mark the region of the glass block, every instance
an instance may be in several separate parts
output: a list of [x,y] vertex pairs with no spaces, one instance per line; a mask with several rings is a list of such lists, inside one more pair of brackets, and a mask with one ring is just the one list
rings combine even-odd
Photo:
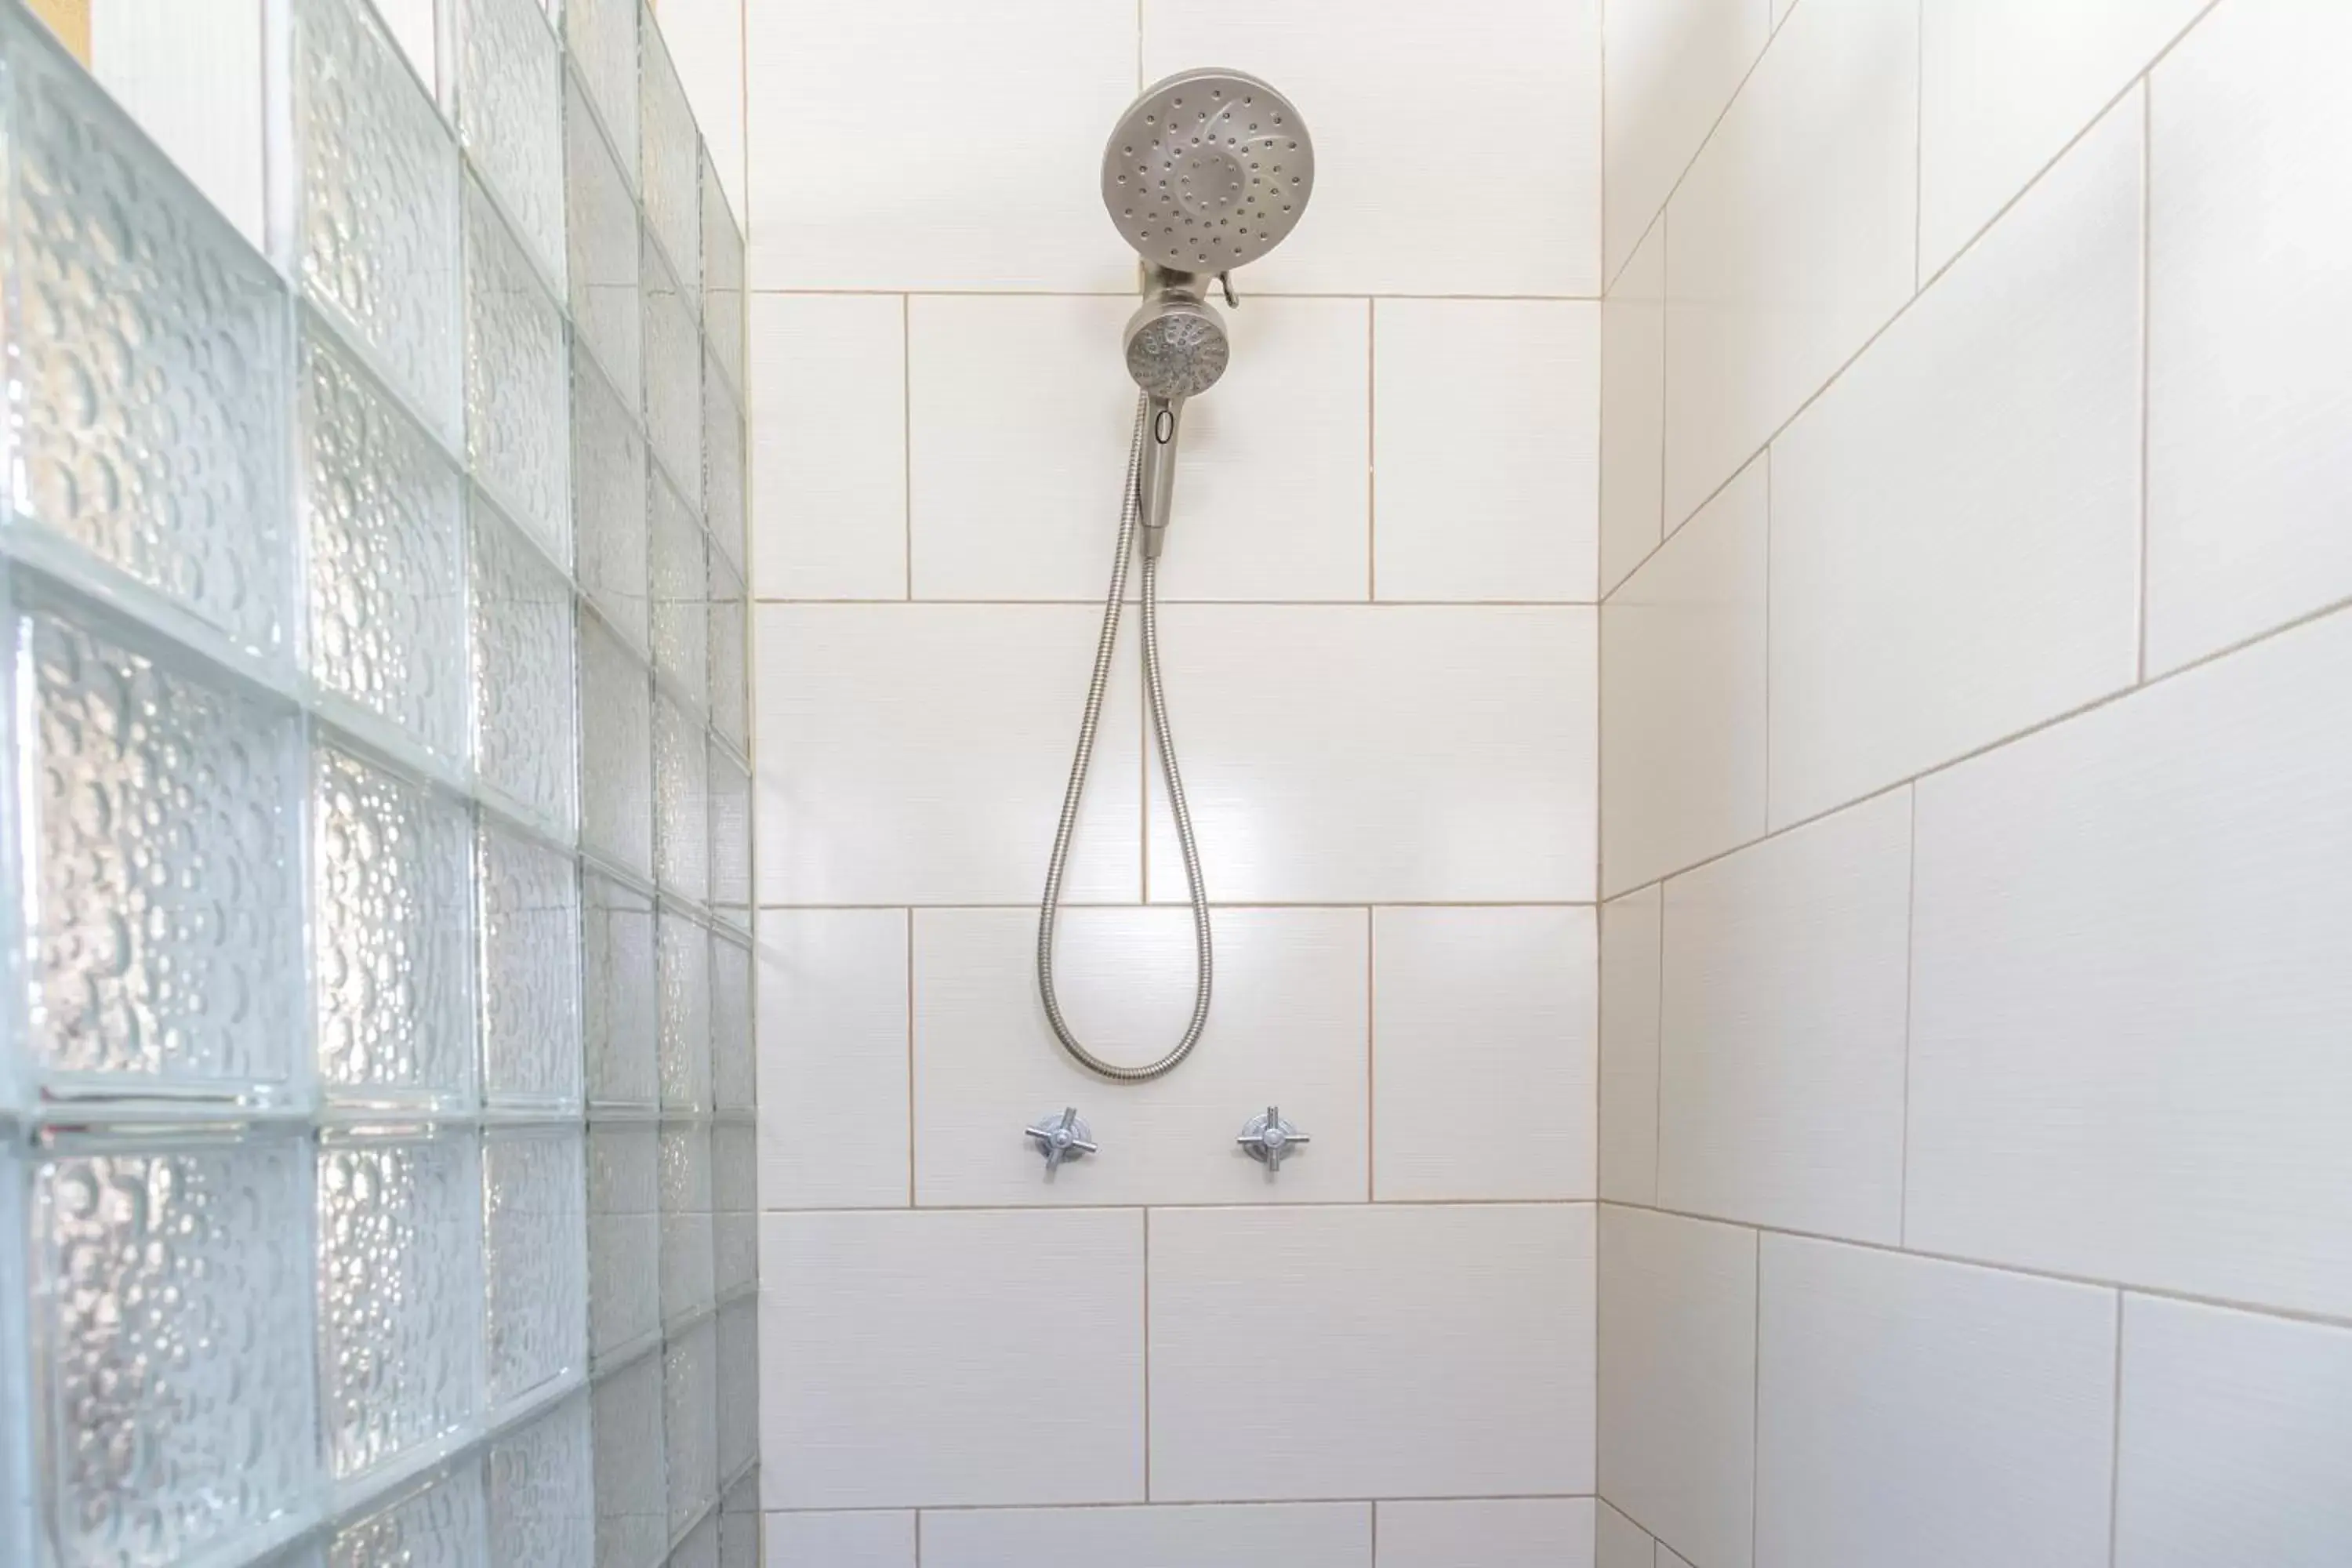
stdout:
[[300,275],[307,294],[335,318],[446,440],[459,433],[459,241],[457,153],[446,124],[367,0],[296,0],[295,110],[301,168]]
[[310,1355],[310,1151],[303,1138],[271,1136],[141,1152],[57,1152],[33,1168],[28,1257],[36,1410],[46,1439],[38,1497],[61,1568],[145,1568],[265,1543],[313,1504],[317,1476],[314,1365]]
[[458,53],[458,121],[460,139],[475,168],[504,205],[543,272],[560,285],[564,273],[562,74],[560,47],[541,0],[458,0],[456,20]]
[[6,25],[12,191],[0,239],[10,285],[5,312],[14,395],[13,490],[22,514],[173,600],[251,651],[282,655],[290,646],[293,528],[284,460],[292,391],[285,285],[79,67],[62,57],[42,30],[12,18]]
[[754,1467],[723,1493],[719,1519],[719,1556],[720,1568],[761,1568],[761,1551],[758,1467]]
[[713,1283],[715,1295],[724,1297],[754,1284],[757,1275],[756,1207],[756,1135],[753,1124],[748,1121],[719,1121],[710,1129],[713,1215]]
[[665,1111],[708,1111],[711,1107],[712,1083],[710,1046],[709,942],[707,930],[689,917],[665,908],[657,915],[660,1025],[658,1057],[661,1104]]
[[381,1509],[337,1531],[329,1552],[330,1568],[481,1568],[485,1562],[487,1521],[480,1468],[470,1464],[403,1494]]
[[466,291],[465,378],[467,455],[475,482],[489,493],[559,561],[571,559],[569,356],[562,311],[479,186],[468,179],[466,188]]
[[475,1098],[472,908],[473,830],[467,807],[447,796],[329,744],[315,752],[312,772],[319,1067],[329,1094],[353,1101],[464,1108]]
[[436,443],[403,411],[396,398],[313,325],[303,331],[301,419],[307,543],[308,661],[318,684],[400,728],[443,758],[462,759],[466,751],[466,673],[459,651],[467,616],[461,479]]
[[593,1554],[594,1506],[589,1399],[584,1390],[523,1428],[493,1443],[484,1461],[489,1563],[499,1568],[583,1568]]
[[594,1107],[651,1109],[658,1103],[657,1048],[658,1017],[654,908],[650,899],[593,870],[583,872],[583,966],[589,1100]]
[[719,552],[712,552],[709,643],[710,669],[709,709],[713,728],[741,753],[749,754],[748,601],[742,579]]
[[600,1367],[610,1358],[628,1352],[657,1332],[660,1325],[659,1262],[661,1226],[657,1130],[651,1122],[592,1123],[587,1133],[587,1190],[589,1251],[588,1311],[590,1355]]
[[665,1447],[667,1451],[669,1529],[675,1534],[699,1512],[716,1503],[719,1480],[716,1423],[718,1363],[715,1322],[708,1319],[665,1343],[663,1358]]
[[293,1089],[307,990],[302,944],[300,810],[303,757],[299,715],[171,647],[67,596],[33,590],[20,579],[16,641],[22,706],[23,919],[32,952],[28,1048],[56,1091],[195,1093],[282,1101]]
[[719,1568],[719,1520],[715,1513],[706,1515],[676,1548],[668,1561],[668,1568]]
[[587,1276],[583,1131],[574,1126],[488,1132],[484,1139],[482,1195],[487,1315],[486,1354],[488,1401],[493,1409],[585,1366]]
[[710,1130],[705,1123],[664,1124],[659,1132],[659,1196],[662,1226],[659,1264],[661,1319],[673,1324],[708,1308],[715,1298],[712,1215],[713,1209]]
[[319,1303],[321,1397],[331,1471],[339,1479],[358,1476],[464,1430],[479,1414],[483,1303],[480,1176],[475,1135],[464,1132],[400,1141],[323,1140],[318,1152]]
[[625,406],[593,360],[575,342],[572,397],[574,533],[580,587],[630,643],[646,647],[648,634],[648,471],[644,440],[637,428],[634,393]]
[[702,352],[689,297],[668,268],[648,236],[643,253],[644,355],[644,416],[650,449],[682,491],[690,507],[698,510],[702,435],[700,404]]
[[711,946],[711,1026],[714,1101],[719,1111],[747,1113],[757,1108],[753,1043],[751,953],[749,946],[730,938],[725,932],[714,932]]
[[582,616],[579,625],[579,672],[581,687],[581,838],[586,847],[627,870],[650,878],[652,867],[651,673],[593,616]]
[[709,899],[715,912],[738,929],[750,929],[751,902],[751,795],[749,775],[729,750],[713,740],[708,746],[709,811],[710,832]]
[[701,147],[694,115],[658,26],[649,10],[643,14],[639,69],[640,186],[646,223],[686,292],[690,310],[698,311],[701,279],[699,189]]
[[719,1472],[723,1479],[739,1475],[758,1455],[759,1372],[756,1301],[744,1299],[719,1311],[716,1337],[719,1374],[716,1407]]
[[484,816],[478,845],[482,958],[483,1098],[493,1106],[576,1112],[583,1093],[583,1037],[581,1000],[582,909],[579,879],[572,857]]
[[607,1374],[593,1388],[592,1411],[596,1509],[595,1568],[642,1568],[659,1560],[668,1540],[663,1364],[660,1355],[647,1353]]
[[649,486],[651,607],[651,647],[657,668],[673,679],[698,710],[707,700],[709,574],[703,533],[688,508],[681,501],[666,479],[656,471]]
[[573,679],[575,637],[573,598],[562,574],[477,494],[473,510],[472,721],[477,769],[482,780],[536,815],[545,826],[568,839],[576,831],[578,812],[574,775],[577,719]]
[[700,903],[709,894],[708,741],[700,720],[664,691],[656,695],[653,731],[656,819],[656,879],[665,890]]
[[745,517],[745,438],[742,414],[719,371],[716,353],[705,354],[703,394],[704,444],[702,508],[711,540],[740,574],[744,555]]
[[614,384],[628,393],[634,416],[642,364],[639,220],[629,181],[587,106],[577,78],[568,75],[564,102],[567,274],[572,321]]
[[744,333],[745,249],[742,233],[730,207],[718,171],[706,147],[700,166],[703,269],[702,313],[706,340],[719,360],[730,384],[740,393],[744,385]]
[[630,173],[632,196],[638,157],[638,0],[563,0],[562,10],[566,45],[587,94],[621,163]]

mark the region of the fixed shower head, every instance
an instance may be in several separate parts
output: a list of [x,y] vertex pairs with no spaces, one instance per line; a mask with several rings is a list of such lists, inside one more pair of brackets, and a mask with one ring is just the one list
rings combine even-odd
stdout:
[[1314,181],[1314,152],[1305,125],[1293,104],[1265,82],[1245,73],[1225,68],[1199,68],[1172,75],[1146,89],[1121,117],[1106,147],[1102,176],[1103,199],[1120,233],[1146,261],[1172,272],[1218,274],[1260,258],[1288,236],[1304,212]]

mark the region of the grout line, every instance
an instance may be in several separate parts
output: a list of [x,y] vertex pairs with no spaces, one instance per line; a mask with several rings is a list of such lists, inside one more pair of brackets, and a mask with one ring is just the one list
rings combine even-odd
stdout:
[[1764,450],[1764,533],[1763,589],[1762,720],[1763,780],[1762,801],[1766,826],[1771,822],[1771,700],[1770,656],[1772,648],[1771,632],[1772,541],[1772,446],[1768,444]]
[[917,1202],[916,1068],[914,1048],[915,1036],[916,968],[914,926],[915,909],[908,907],[906,911],[906,967],[907,998],[906,1002],[908,1096],[908,1205],[912,1209]]
[[1907,1235],[1907,1189],[1913,1045],[1913,1003],[1916,993],[1916,936],[1917,836],[1917,788],[1909,785],[1909,818],[1906,861],[1906,910],[1905,1047],[1902,1083],[1902,1114],[1899,1147],[1897,1230],[1897,1247],[1903,1246]]
[[911,349],[911,295],[899,295],[901,310],[902,382],[901,390],[902,500],[903,557],[902,567],[903,600],[911,602],[916,598],[912,591],[913,545],[912,524],[913,496],[912,479]]
[[[1355,910],[1369,907],[1451,910],[1472,909],[1597,909],[1598,902],[1589,900],[1380,900],[1370,903],[1336,900],[1210,900],[1212,910]],[[758,905],[759,909],[775,912],[834,910],[904,910],[982,912],[1013,910],[1034,913],[1039,907],[1034,900],[1005,901],[953,900],[908,903],[896,900],[886,902],[783,901]],[[1132,900],[1064,900],[1064,908],[1097,910],[1154,910],[1183,912],[1188,903],[1171,899],[1147,902]],[[1616,897],[1662,884],[1667,878],[1660,877]]]
[[[969,288],[899,284],[892,286],[845,287],[807,286],[748,288],[747,294],[812,297],[908,296],[928,298],[968,298],[1017,300],[1134,300],[1135,289]],[[1573,302],[1600,303],[1603,296],[1598,292],[1513,292],[1255,289],[1243,298],[1271,300],[1310,300],[1350,301],[1367,300],[1465,301]]]
[[1423,1494],[1297,1498],[1238,1497],[1189,1498],[1153,1502],[1143,1500],[1073,1501],[1047,1503],[1030,1501],[923,1505],[890,1504],[764,1509],[762,1512],[800,1515],[835,1514],[891,1515],[912,1512],[936,1514],[1093,1510],[1108,1511],[1185,1508],[1281,1508],[1304,1504],[1339,1506],[1404,1502],[1476,1502],[1601,1500],[1596,1491]]
[[[1103,597],[964,597],[928,595],[912,598],[843,597],[754,595],[749,603],[789,606],[897,606],[909,603],[928,606],[965,607],[1100,607]],[[1533,610],[1601,609],[1602,599],[1390,599],[1378,600],[1379,607],[1397,609]],[[1208,607],[1243,609],[1364,609],[1369,602],[1362,598],[1294,599],[1178,597],[1162,595],[1161,607]],[[1123,602],[1134,604],[1132,595]]]
[[1756,1254],[1751,1362],[1750,1492],[1750,1564],[1754,1563],[1760,1525],[1761,1424],[1760,1419],[1762,1356],[1761,1348],[1764,1297],[1762,1278],[1763,1237],[1760,1231],[1755,1236]]
[[2116,1568],[2119,1548],[2120,1473],[2121,1462],[2125,1295],[2120,1289],[2116,1292],[2115,1315],[2115,1354],[2112,1376],[2113,1402],[2111,1411],[2110,1505],[2108,1521],[2108,1566]]
[[1377,1201],[1376,1176],[1376,1059],[1377,1045],[1376,1004],[1376,920],[1373,907],[1365,906],[1367,963],[1365,975],[1366,1034],[1366,1202]]
[[2150,515],[2149,500],[2152,307],[2151,290],[2152,265],[2153,80],[2150,72],[2142,89],[2142,138],[2140,222],[2139,374],[2138,542],[2137,621],[2137,681],[2144,684],[2148,679]]
[[1151,1455],[1150,1265],[1150,1208],[1147,1205],[1141,1209],[1142,1262],[1141,1272],[1142,1342],[1141,1349],[1143,1465],[1143,1500],[1148,1503],[1151,1498]]
[[1377,602],[1377,346],[1376,342],[1377,302],[1368,298],[1365,301],[1367,335],[1366,429],[1365,462],[1366,474],[1367,569],[1366,602]]
[[1911,193],[1914,205],[1914,299],[1924,288],[1924,132],[1926,0],[1915,0],[1914,143],[1914,183]]
[[1655,932],[1657,1002],[1653,1026],[1653,1170],[1650,1186],[1650,1204],[1656,1205],[1663,1169],[1663,1110],[1664,1066],[1666,974],[1665,906],[1667,889],[1664,879],[1658,880],[1658,909]]

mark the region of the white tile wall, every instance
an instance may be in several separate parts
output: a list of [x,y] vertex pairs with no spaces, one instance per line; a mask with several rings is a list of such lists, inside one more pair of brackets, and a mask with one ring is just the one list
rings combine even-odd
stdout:
[[1599,1189],[1603,1199],[1646,1205],[1655,1202],[1662,945],[1662,889],[1654,886],[1609,902],[1600,908]]
[[2352,142],[2352,109],[2336,68],[2352,48],[2352,9],[2286,0],[2259,0],[2219,7],[2161,64],[2152,79],[2149,289],[2148,660],[2152,669],[2170,668],[2352,594],[2352,537],[2342,499],[2352,490],[2352,448],[2342,437],[2352,413],[2352,366],[2336,348],[2352,336],[2352,282],[2341,262],[2347,237],[2344,148]]
[[1756,0],[1652,0],[1604,6],[1605,95],[1605,274],[1613,290],[1628,258],[1765,47],[1771,16]]
[[1591,1492],[1593,1468],[1592,1208],[1589,1205],[1361,1205],[1323,1208],[1167,1209],[1150,1215],[1150,1467],[1154,1500],[1531,1495]]
[[1594,1504],[1591,1499],[1513,1499],[1467,1501],[1383,1501],[1377,1505],[1380,1568],[1594,1568],[1595,1529]]
[[1748,1229],[1605,1205],[1601,1210],[1599,1335],[1607,1351],[1600,1367],[1600,1492],[1706,1568],[1745,1568],[1749,1563],[1755,1449],[1758,1237]]
[[2352,750],[2341,694],[2352,689],[2352,615],[2341,614],[2174,679],[1921,783],[1918,791],[1906,1241],[1925,1248],[2256,1303],[2352,1313],[2352,1149],[2342,1134],[2352,1114],[2352,967],[2343,963],[2342,932],[2352,929],[2352,818],[2342,809]]
[[721,186],[739,223],[745,210],[745,80],[743,40],[747,3],[756,7],[761,0],[657,0],[658,27],[718,172]]
[[1118,1568],[1195,1568],[1213,1563],[1228,1568],[1370,1568],[1372,1557],[1371,1506],[1357,1503],[1140,1507],[929,1512],[923,1519],[923,1568],[1001,1568],[1016,1563],[1117,1564]]
[[1671,530],[1731,474],[1912,295],[1915,262],[1916,7],[1876,0],[1810,0],[1779,35],[1687,174],[1667,209],[1665,518]]
[[1741,472],[1613,593],[1602,608],[1602,888],[1609,894],[1637,887],[1759,836],[1766,823],[1768,460],[1760,458]]
[[902,1206],[909,1203],[908,911],[887,910],[770,910],[760,920],[756,1067],[763,1100],[782,1112],[762,1119],[757,1138],[761,1208]]
[[268,244],[266,143],[265,42],[262,0],[216,0],[196,6],[181,0],[96,0],[88,5],[90,69],[139,125],[253,245]]
[[2137,99],[2115,110],[1775,443],[1771,456],[1771,817],[1776,826],[1804,818],[2132,683],[2137,670],[2139,491],[2141,113]]
[[1599,588],[1605,595],[1657,545],[1663,534],[1665,226],[1662,219],[1646,234],[1614,279],[1600,310],[1600,361]]
[[2267,1568],[2327,1568],[2352,1559],[2352,1330],[2242,1313],[2129,1294],[2125,1300],[2116,1568],[2194,1568],[2222,1562],[2260,1563]]
[[1694,1568],[1693,1564],[1663,1543],[1658,1543],[1655,1549],[1656,1568]]
[[1596,921],[1591,908],[1389,908],[1373,911],[1373,1195],[1381,1200],[1591,1199],[1595,1192]]
[[1375,441],[1378,463],[1374,576],[1378,597],[1399,600],[1591,601],[1596,597],[1599,442],[1598,306],[1584,301],[1387,300],[1375,303]]
[[1381,4],[1335,10],[1323,0],[1144,0],[1141,66],[1145,81],[1211,61],[1261,75],[1293,100],[1312,132],[1318,184],[1299,230],[1242,281],[1278,291],[1590,295],[1599,294],[1600,8],[1595,0],[1461,0],[1439,12],[1415,5]]
[[748,300],[748,374],[759,391],[751,405],[752,592],[769,598],[901,599],[908,592],[905,303],[892,295],[786,295],[755,292]]
[[[1034,978],[1036,912],[1024,910],[918,910],[915,920],[915,1127],[917,1201],[928,1205],[1051,1205],[1363,1202],[1368,1186],[1367,915],[1363,910],[1220,910],[1214,912],[1215,985],[1210,1025],[1181,1071],[1147,1084],[1109,1089],[1070,1059],[1050,1032]],[[1116,1062],[1146,1063],[1174,1046],[1193,1005],[1195,956],[1189,910],[1129,908],[1066,910],[1060,921],[1055,974],[1066,1018],[1089,1048]],[[1103,1151],[1045,1178],[1040,1157],[1020,1129],[1070,1104],[1084,1111]],[[1274,1102],[1313,1140],[1270,1173],[1234,1142],[1246,1117]]]
[[1597,1505],[1596,1568],[1656,1568],[1658,1549],[1648,1533],[1603,1500]]
[[1658,1083],[1658,1203],[1666,1208],[1893,1245],[1901,1236],[1911,829],[1910,792],[1899,790],[1762,843],[1667,883],[1664,900],[1664,992]]
[[[1586,901],[1592,898],[1594,611],[1580,608],[1171,606],[1162,618],[1168,689],[1209,888],[1217,900],[1287,902]],[[1153,899],[1182,899],[1185,880],[1154,763],[1150,868]]]
[[916,1568],[916,1516],[910,1511],[770,1512],[764,1519],[765,1552],[763,1568]]
[[1762,1238],[1759,1377],[1756,1555],[1757,1568],[1972,1568],[1993,1563],[2035,1568],[2105,1568],[2114,1439],[2116,1297],[2113,1290],[1812,1240],[1768,1235]]
[[1134,1211],[769,1214],[761,1217],[762,1500],[772,1509],[1134,1501],[1143,1498],[1143,1220]]

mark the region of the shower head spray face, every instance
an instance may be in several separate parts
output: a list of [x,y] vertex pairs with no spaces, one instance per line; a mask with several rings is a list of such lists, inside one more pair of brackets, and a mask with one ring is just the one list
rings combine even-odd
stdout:
[[1127,366],[1139,388],[1155,397],[1173,401],[1207,392],[1223,374],[1230,360],[1230,344],[1223,323],[1212,307],[1164,289],[1155,291],[1131,317],[1126,331],[1124,353]]
[[1295,106],[1264,81],[1235,69],[1202,68],[1172,75],[1145,90],[1121,118],[1106,148],[1101,185],[1106,205],[1120,233],[1146,261],[1173,272],[1217,274],[1258,258],[1287,237],[1305,210],[1315,176],[1313,145]]

